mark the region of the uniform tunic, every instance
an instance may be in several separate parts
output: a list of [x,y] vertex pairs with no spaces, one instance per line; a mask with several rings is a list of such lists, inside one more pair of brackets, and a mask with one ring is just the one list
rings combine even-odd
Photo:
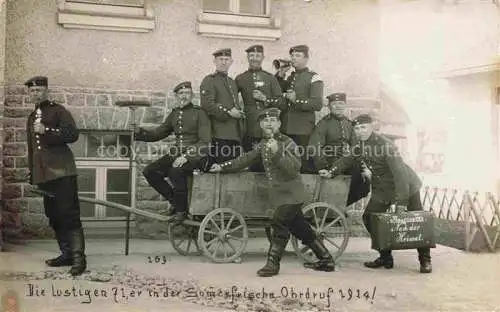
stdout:
[[352,124],[346,117],[338,117],[333,114],[329,114],[319,121],[312,134],[309,141],[309,145],[315,147],[314,159],[314,163],[316,170],[325,169],[335,161],[348,153],[349,149],[355,144],[356,140]]
[[[296,97],[295,104],[287,100],[287,106],[283,118],[282,131],[288,135],[310,135],[314,129],[315,123],[315,112],[320,111],[323,105],[323,92],[324,84],[318,74],[306,68],[294,71],[287,79],[288,88],[295,91]],[[285,93],[287,90],[283,90]]]
[[[275,107],[280,109],[284,109],[284,100],[282,96],[282,91],[279,83],[273,75],[261,69],[250,69],[234,78],[239,92],[241,92],[244,104],[244,109],[246,116],[246,135],[255,138],[262,138],[262,131],[258,119],[258,114],[264,109],[270,107]],[[260,90],[267,98],[265,102],[254,99],[253,94],[253,90]]]
[[303,182],[300,173],[301,162],[297,150],[297,146],[290,138],[285,135],[277,133],[274,138],[278,141],[278,148],[275,154],[271,155],[270,151],[265,145],[264,139],[257,145],[255,149],[236,158],[221,164],[223,172],[236,172],[241,170],[253,163],[262,160],[269,187],[271,206],[276,207],[283,205],[298,204],[303,203],[307,200],[307,196]]
[[[64,177],[77,175],[75,162],[73,153],[67,144],[76,142],[79,136],[79,132],[71,113],[62,106],[51,101],[44,101],[38,105],[34,111],[28,116],[27,127],[28,157],[28,168],[30,172],[30,184],[38,184]],[[45,133],[39,134],[34,132],[34,122],[37,118],[41,118],[41,123],[45,125]]]
[[331,169],[334,173],[338,173],[360,162],[364,162],[368,168],[372,173],[371,181],[372,189],[371,201],[387,204],[391,204],[408,205],[409,197],[419,191],[422,184],[420,179],[416,174],[408,165],[404,163],[400,155],[396,146],[388,138],[379,134],[374,133],[364,142],[360,142],[353,147],[350,156],[339,159],[333,164]]
[[175,132],[175,146],[170,151],[170,156],[175,157],[185,155],[189,162],[198,160],[207,154],[211,138],[211,132],[210,121],[207,115],[201,108],[191,103],[181,108],[175,108],[167,117],[164,123],[152,130],[148,130],[141,128],[139,132],[136,136],[137,140],[152,142],[158,141],[165,138]]
[[244,124],[243,120],[231,117],[228,112],[233,108],[239,109],[238,97],[236,84],[233,79],[229,77],[226,73],[220,72],[216,72],[205,77],[200,86],[201,106],[210,118],[213,137],[217,139],[241,141],[244,131]]

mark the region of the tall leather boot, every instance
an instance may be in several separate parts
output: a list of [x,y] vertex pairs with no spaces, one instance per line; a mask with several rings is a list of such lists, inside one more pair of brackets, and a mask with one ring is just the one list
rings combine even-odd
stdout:
[[304,266],[313,270],[329,272],[335,271],[335,262],[333,258],[328,250],[324,245],[322,241],[318,238],[317,238],[308,245],[319,260],[315,262],[308,262],[304,263]]
[[280,262],[286,247],[288,240],[279,239],[273,238],[268,252],[267,259],[265,266],[257,271],[257,275],[261,277],[268,277],[273,276],[278,274],[280,269]]
[[70,274],[74,276],[82,274],[86,269],[86,267],[85,244],[83,228],[79,228],[79,229],[71,231],[70,237],[71,241],[70,242],[73,259],[73,264],[70,270]]
[[174,214],[173,212],[172,217],[169,221],[177,225],[181,224],[187,217],[188,215],[188,207],[187,196],[188,198],[187,192],[178,191],[174,191],[173,196],[173,201],[172,201],[174,208]]
[[54,229],[57,242],[59,246],[61,253],[58,257],[46,260],[45,262],[48,266],[52,267],[71,266],[73,263],[70,246],[68,234],[60,230],[56,230]]
[[394,261],[393,259],[391,250],[381,250],[379,251],[380,255],[378,258],[373,261],[367,262],[364,263],[364,266],[368,268],[378,268],[383,267],[387,269],[392,269],[394,265]]
[[430,273],[432,272],[432,268],[430,252],[430,248],[417,248],[419,256],[418,257],[420,265],[420,273]]

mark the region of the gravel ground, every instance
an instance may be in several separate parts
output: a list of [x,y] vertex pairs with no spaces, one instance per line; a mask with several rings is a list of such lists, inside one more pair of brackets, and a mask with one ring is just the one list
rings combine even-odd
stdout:
[[[306,270],[292,253],[287,253],[283,260],[280,275],[270,278],[258,278],[255,273],[264,263],[267,244],[263,239],[253,239],[249,244],[241,263],[218,264],[212,263],[205,257],[182,257],[169,248],[168,241],[136,241],[132,243],[130,256],[120,255],[121,242],[105,241],[88,242],[89,271],[74,279],[63,269],[47,269],[42,260],[53,255],[56,249],[53,242],[36,242],[17,247],[15,252],[0,253],[0,293],[8,288],[16,290],[27,309],[21,311],[123,311],[344,311],[500,311],[500,254],[467,254],[450,248],[439,246],[432,252],[434,270],[433,274],[419,274],[415,251],[411,250],[395,252],[396,265],[393,270],[370,270],[362,267],[361,262],[371,259],[375,254],[369,250],[368,239],[353,239],[340,260],[337,272],[325,273]],[[158,263],[149,263],[149,256],[164,259]]]

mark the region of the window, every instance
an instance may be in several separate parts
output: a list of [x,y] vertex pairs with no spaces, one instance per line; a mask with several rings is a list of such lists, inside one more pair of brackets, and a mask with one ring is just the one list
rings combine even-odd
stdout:
[[280,23],[279,19],[271,15],[271,0],[201,0],[201,13],[199,14],[197,27],[198,33],[205,36],[216,37],[245,39],[260,40],[278,40],[281,36]]
[[[79,195],[83,197],[88,197],[112,202],[130,206],[131,200],[129,193],[129,185],[131,177],[135,174],[136,170],[134,165],[131,172],[129,166],[130,137],[127,131],[85,132],[83,130],[78,141],[70,145],[75,157],[77,167],[78,179]],[[81,201],[81,213],[82,221],[87,221],[87,224],[92,224],[92,221],[112,221],[123,220],[127,213],[120,210]],[[124,226],[122,222],[119,226]]]
[[58,23],[67,28],[79,28],[139,32],[148,32],[154,29],[154,18],[153,13],[145,0],[59,0]]
[[[130,199],[128,190],[130,178],[130,172],[128,167],[128,163],[111,163],[103,161],[98,162],[92,161],[78,161],[77,165],[79,196],[94,198],[130,206]],[[81,214],[82,220],[110,220],[117,219],[122,220],[126,216],[126,212],[120,210],[85,202],[81,202]]]
[[110,5],[121,6],[140,7],[144,7],[145,3],[144,2],[146,1],[142,0],[91,0],[67,0],[67,2],[80,3],[87,3],[101,5]]
[[262,16],[266,16],[269,10],[267,6],[270,2],[267,0],[203,0],[203,12],[228,13],[246,15]]

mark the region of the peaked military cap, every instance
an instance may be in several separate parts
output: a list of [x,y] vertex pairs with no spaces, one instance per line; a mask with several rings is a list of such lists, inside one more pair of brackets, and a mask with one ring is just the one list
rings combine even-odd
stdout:
[[177,93],[179,90],[184,89],[192,89],[192,86],[190,81],[185,81],[180,83],[173,89],[174,93]]
[[44,76],[35,76],[26,81],[25,84],[27,87],[38,86],[48,86],[48,78]]
[[361,124],[368,124],[373,122],[373,121],[370,115],[366,114],[362,114],[353,119],[352,124],[354,126]]
[[269,108],[267,108],[263,110],[259,113],[258,118],[259,121],[264,118],[269,117],[279,117],[281,112],[280,109],[273,107]]
[[308,56],[309,54],[309,47],[306,45],[296,45],[298,46],[291,47],[289,51],[289,54],[292,54],[294,52],[301,52],[305,54],[305,56]]
[[220,49],[214,52],[213,55],[214,57],[223,56],[231,56],[232,54],[232,50],[229,48],[223,48],[225,49]]
[[258,52],[263,53],[264,51],[264,49],[262,45],[253,45],[251,46],[244,51],[248,53],[253,52]]
[[325,97],[330,101],[328,102],[339,101],[346,101],[346,94],[344,93],[333,93]]

